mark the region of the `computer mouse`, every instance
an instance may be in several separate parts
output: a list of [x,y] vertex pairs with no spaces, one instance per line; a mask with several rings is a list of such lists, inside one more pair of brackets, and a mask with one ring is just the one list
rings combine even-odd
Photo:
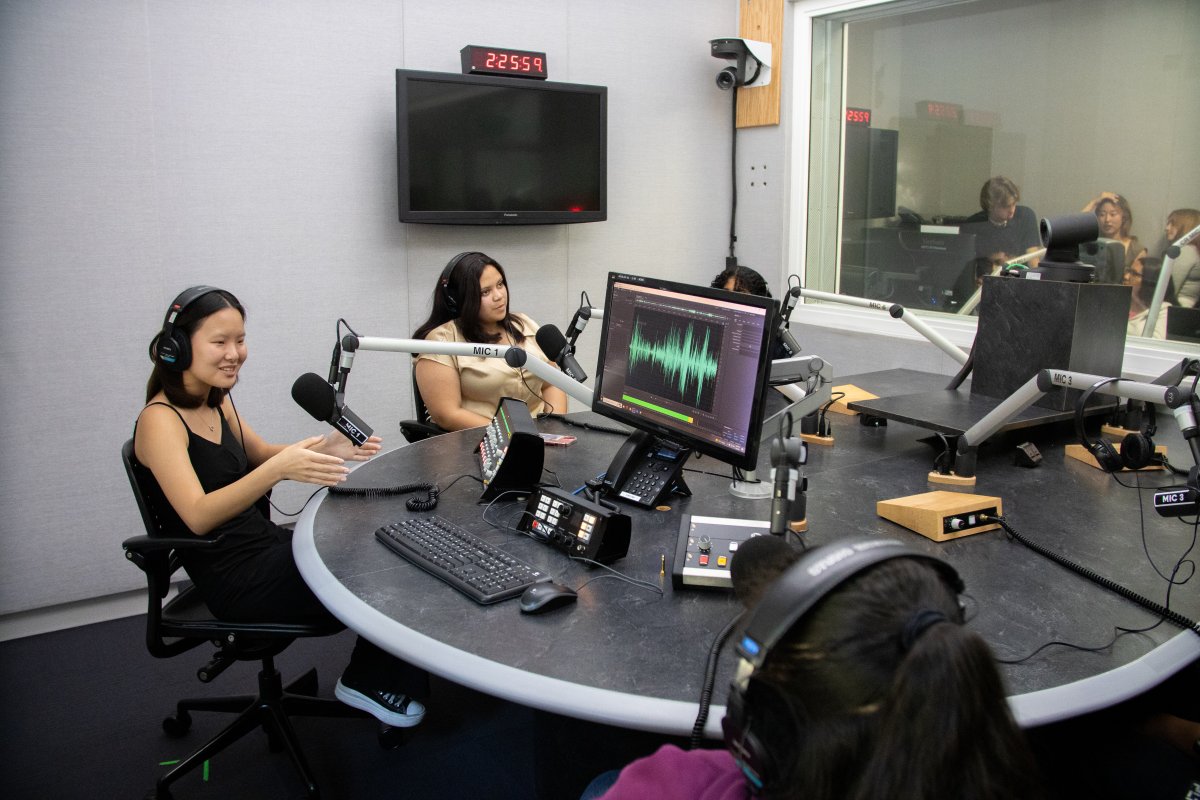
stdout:
[[520,599],[520,612],[533,614],[546,612],[573,602],[578,598],[576,592],[568,587],[554,582],[539,582],[526,589]]

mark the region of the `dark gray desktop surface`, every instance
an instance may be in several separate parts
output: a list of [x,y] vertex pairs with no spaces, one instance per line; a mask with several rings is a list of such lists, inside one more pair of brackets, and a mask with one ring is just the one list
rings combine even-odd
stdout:
[[[954,436],[963,434],[997,407],[1006,398],[995,398],[971,393],[969,380],[956,390],[946,389],[953,376],[934,376],[918,390],[914,391],[914,384],[903,379],[910,370],[890,370],[873,379],[874,389],[867,389],[879,397],[847,403],[852,410]],[[1015,415],[1000,427],[1001,431],[1016,430],[1070,420],[1075,416],[1073,410],[1063,411],[1032,405]],[[1113,405],[1110,398],[1101,397],[1096,404],[1089,403],[1087,415],[1102,413]],[[931,385],[944,388],[931,389]]]
[[[734,498],[727,477],[688,471],[693,497],[672,499],[666,512],[624,507],[634,519],[630,553],[613,567],[662,588],[664,596],[614,579],[599,579],[581,589],[578,603],[536,617],[519,613],[516,600],[482,607],[389,551],[373,538],[376,527],[407,515],[403,497],[357,498],[323,496],[298,522],[294,548],[302,573],[322,601],[349,626],[386,649],[451,680],[529,706],[593,721],[673,734],[690,732],[703,684],[705,661],[714,637],[740,610],[729,594],[671,587],[672,552],[683,513],[766,519],[771,501]],[[918,440],[926,431],[909,425],[863,428],[854,417],[831,415],[836,445],[809,447],[808,542],[818,545],[851,534],[888,535],[950,560],[965,579],[970,626],[982,634],[1002,659],[1022,658],[1053,639],[1096,647],[1111,641],[1115,626],[1141,628],[1154,624],[1153,615],[993,531],[939,544],[876,516],[875,502],[942,488],[926,482],[934,451]],[[1110,476],[1063,456],[1064,434],[1055,427],[1035,441],[1045,460],[1037,470],[1015,467],[1008,444],[993,441],[980,450],[977,493],[999,495],[1011,524],[1021,533],[1160,603],[1168,587],[1147,562],[1140,530],[1137,491],[1120,487]],[[1144,633],[1123,636],[1101,653],[1051,647],[1021,664],[1002,667],[1019,721],[1030,726],[1104,707],[1156,684],[1200,655],[1200,637],[1166,622]],[[576,587],[600,573],[570,562],[560,552],[492,524],[514,524],[524,503],[495,504],[483,520],[479,483],[467,476],[443,492],[436,512]],[[354,471],[349,485],[384,486],[431,480],[445,488],[459,475],[478,476],[475,447],[480,430],[451,434],[391,451]],[[546,447],[546,478],[573,489],[604,470],[622,438],[542,420],[541,429],[580,436],[570,447]],[[1160,570],[1168,571],[1190,543],[1193,529],[1154,514],[1144,494],[1146,543]],[[733,661],[728,645],[720,658],[707,734],[717,737]],[[872,391],[889,382],[930,383],[945,377],[893,370],[873,381],[870,375],[841,379]],[[1191,618],[1200,615],[1200,595],[1191,583],[1174,589],[1170,606]],[[1176,461],[1187,464],[1186,446],[1168,417],[1159,428]],[[691,461],[690,469],[728,475],[728,467],[707,458]],[[769,448],[762,448],[759,475],[769,473]],[[610,424],[586,412],[572,418]]]

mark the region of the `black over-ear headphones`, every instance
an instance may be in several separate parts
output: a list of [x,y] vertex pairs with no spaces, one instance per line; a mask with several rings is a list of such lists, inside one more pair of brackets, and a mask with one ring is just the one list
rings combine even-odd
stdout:
[[1117,472],[1124,468],[1136,470],[1151,466],[1157,451],[1152,437],[1156,432],[1155,403],[1146,403],[1145,425],[1138,432],[1127,434],[1123,439],[1118,449],[1104,439],[1090,440],[1087,435],[1084,424],[1084,412],[1091,397],[1098,389],[1107,384],[1115,382],[1120,378],[1108,378],[1089,386],[1082,394],[1076,406],[1075,422],[1077,435],[1085,449],[1093,455],[1101,469],[1107,472]]
[[166,369],[177,372],[184,372],[191,363],[192,357],[189,336],[175,328],[175,322],[181,313],[203,296],[220,290],[212,286],[202,285],[188,288],[178,295],[167,310],[161,331],[151,343],[151,358]]
[[484,255],[476,251],[465,251],[455,256],[449,261],[439,277],[438,286],[442,293],[444,302],[453,317],[457,318],[461,312],[461,299],[455,296],[450,286],[450,277],[462,260],[471,255]]
[[754,674],[780,640],[803,616],[840,585],[872,566],[894,558],[914,558],[923,560],[935,567],[946,585],[959,595],[964,589],[964,584],[952,566],[939,558],[915,550],[898,540],[883,538],[856,538],[808,550],[770,586],[752,612],[736,650],[740,658],[727,702],[726,715],[722,722],[725,743],[755,792],[779,777],[780,770],[772,751],[754,732],[754,718],[747,706],[747,692]]

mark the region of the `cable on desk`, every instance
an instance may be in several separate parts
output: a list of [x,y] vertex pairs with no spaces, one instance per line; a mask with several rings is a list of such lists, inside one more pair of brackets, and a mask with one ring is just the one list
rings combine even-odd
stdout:
[[715,682],[717,661],[721,650],[732,631],[745,615],[744,610],[735,615],[717,635],[710,647],[706,663],[704,681],[699,702],[699,707],[690,738],[689,749],[698,749],[703,739],[703,733],[707,722]]
[[436,485],[431,483],[416,483],[389,487],[348,487],[338,486],[328,487],[331,495],[362,497],[378,497],[405,494],[421,491],[427,492],[424,498],[409,498],[405,504],[408,511],[419,512],[429,511],[436,508],[440,491]]
[[568,417],[562,414],[554,413],[544,413],[538,416],[538,419],[546,419],[558,421],[570,426],[582,428],[603,433],[607,433],[624,436],[628,436],[632,431],[609,426],[596,425],[591,423],[569,419]]
[[1200,635],[1200,622],[1194,621],[1095,572],[1090,569],[1052,551],[1018,533],[1003,516],[989,515],[980,515],[982,520],[999,523],[1009,536],[1032,550],[1103,587],[1108,589],[1181,627]]
[[578,556],[568,555],[570,560],[580,562],[604,569],[606,573],[594,576],[579,586],[576,590],[577,592],[595,580],[606,578],[618,579],[626,582],[655,592],[661,596],[664,595],[662,588],[651,582],[634,578],[597,561]]

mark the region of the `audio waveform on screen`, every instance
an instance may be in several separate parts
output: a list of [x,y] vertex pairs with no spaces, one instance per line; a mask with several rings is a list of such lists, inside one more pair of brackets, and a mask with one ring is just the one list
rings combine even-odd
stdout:
[[723,326],[694,320],[683,322],[679,317],[663,313],[640,310],[635,315],[632,335],[629,346],[627,385],[708,412],[712,410],[718,361],[723,335]]

